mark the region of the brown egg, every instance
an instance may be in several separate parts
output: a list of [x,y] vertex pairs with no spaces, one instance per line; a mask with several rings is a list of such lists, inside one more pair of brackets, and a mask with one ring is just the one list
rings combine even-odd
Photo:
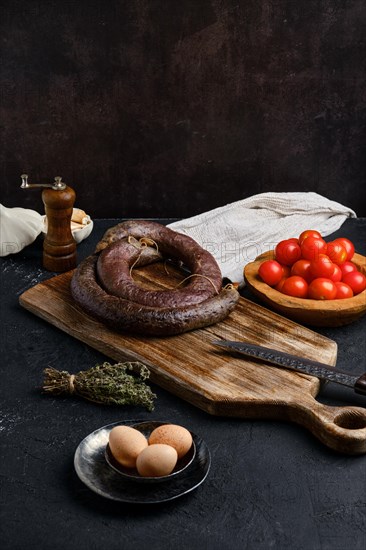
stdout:
[[170,445],[175,448],[178,454],[178,459],[182,458],[189,450],[192,444],[192,437],[190,432],[185,428],[181,426],[173,424],[165,424],[167,425],[162,425],[152,431],[149,437],[149,445],[158,443]]
[[177,451],[171,446],[164,444],[153,444],[145,448],[137,457],[136,466],[140,475],[144,477],[159,477],[168,475],[173,471],[178,459]]
[[109,445],[111,453],[117,461],[125,467],[132,468],[136,467],[136,460],[141,451],[148,446],[148,442],[145,436],[140,431],[128,426],[116,426],[110,431],[109,438]]

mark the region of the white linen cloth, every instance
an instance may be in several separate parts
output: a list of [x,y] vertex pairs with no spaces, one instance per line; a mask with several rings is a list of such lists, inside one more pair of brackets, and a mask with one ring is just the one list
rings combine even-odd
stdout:
[[322,236],[327,236],[337,230],[348,217],[357,217],[356,213],[349,208],[313,192],[294,192],[274,193],[270,192],[256,195],[168,225],[171,229],[190,236],[204,248],[211,252],[220,266],[223,277],[227,277],[233,282],[238,282],[242,287],[244,283],[243,276],[243,267],[262,253],[273,248],[281,240],[293,237],[298,237],[301,232],[307,229],[314,229],[320,232]]
[[32,243],[42,231],[43,225],[42,216],[36,211],[19,207],[8,208],[0,203],[0,256],[3,257],[12,254],[16,254],[26,246]]

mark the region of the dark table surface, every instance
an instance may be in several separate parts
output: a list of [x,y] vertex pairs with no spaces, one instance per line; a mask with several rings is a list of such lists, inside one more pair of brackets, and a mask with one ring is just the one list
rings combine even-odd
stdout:
[[[4,550],[45,549],[195,549],[225,550],[260,549],[366,550],[366,456],[346,456],[330,451],[301,426],[283,422],[213,417],[152,384],[152,389],[157,395],[155,411],[151,413],[140,407],[108,407],[69,397],[52,397],[41,394],[44,367],[50,366],[73,373],[87,369],[108,358],[18,306],[19,294],[52,275],[41,268],[42,242],[38,240],[18,254],[1,259],[1,411],[0,424],[1,446],[1,546]],[[94,493],[79,480],[73,466],[74,453],[80,441],[92,431],[109,423],[130,420],[165,419],[188,427],[207,443],[212,457],[211,469],[204,483],[195,490],[173,501],[157,504],[134,505],[111,501]],[[338,345],[338,368],[359,373],[366,369],[366,317],[352,325],[314,330],[336,341]],[[366,218],[347,220],[335,235],[350,237],[359,253],[366,255]],[[318,400],[335,405],[350,404],[366,406],[365,398],[328,383]],[[78,246],[78,260],[90,254],[105,230],[119,221],[111,220],[96,220],[92,235]],[[244,297],[251,298],[248,290],[243,290]]]

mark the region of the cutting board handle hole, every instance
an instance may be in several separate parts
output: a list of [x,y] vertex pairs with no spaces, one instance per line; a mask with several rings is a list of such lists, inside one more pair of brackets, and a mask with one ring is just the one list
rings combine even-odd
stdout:
[[364,415],[361,411],[355,411],[350,410],[342,412],[335,417],[334,422],[339,427],[352,430],[362,429],[366,427],[366,411]]

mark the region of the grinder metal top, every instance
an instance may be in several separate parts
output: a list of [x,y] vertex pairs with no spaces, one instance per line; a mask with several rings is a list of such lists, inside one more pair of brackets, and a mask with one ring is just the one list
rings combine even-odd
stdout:
[[65,183],[61,181],[63,177],[55,177],[55,182],[52,184],[29,184],[28,181],[28,175],[26,174],[22,174],[21,176],[22,182],[21,187],[22,189],[37,188],[51,188],[55,190],[63,190],[67,187]]

